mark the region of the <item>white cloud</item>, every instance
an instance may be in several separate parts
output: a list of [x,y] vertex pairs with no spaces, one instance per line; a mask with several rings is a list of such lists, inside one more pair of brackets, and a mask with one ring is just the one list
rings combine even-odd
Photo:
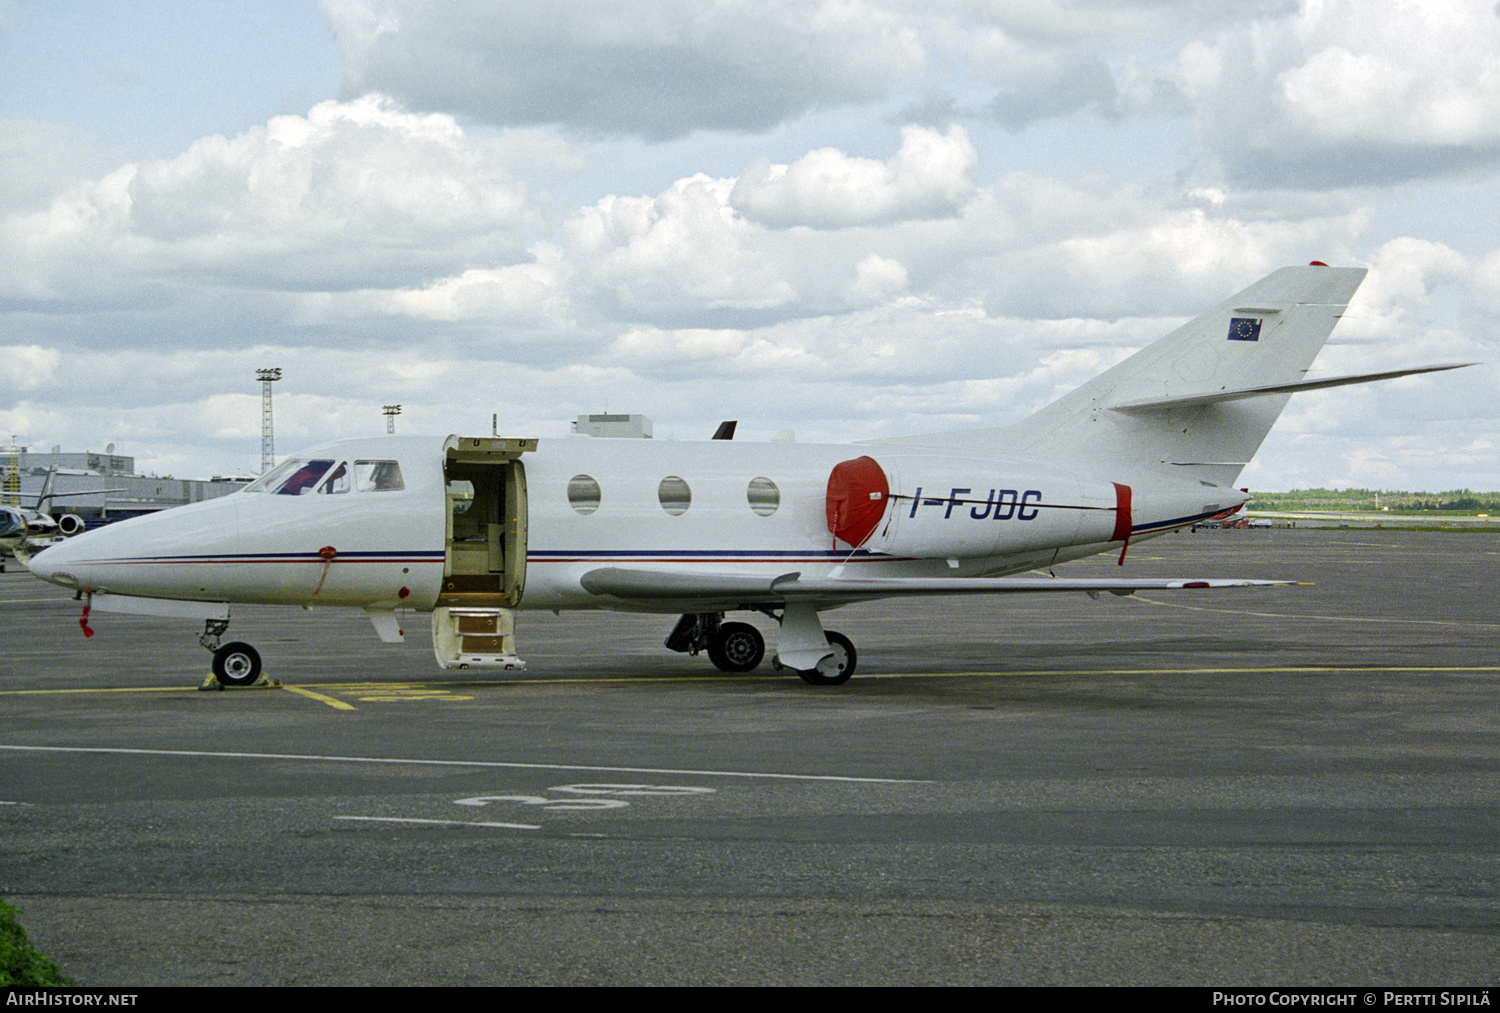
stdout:
[[382,90],[417,107],[459,112],[482,121],[505,125],[556,124],[590,133],[635,134],[655,139],[679,137],[700,129],[761,130],[815,109],[881,97],[922,69],[925,57],[914,28],[903,15],[866,0],[734,0],[705,4],[692,0],[648,0],[625,5],[610,0],[576,0],[564,5],[462,0],[436,5],[409,0],[322,0],[343,55],[346,93]]
[[1496,161],[1500,153],[1500,18],[1490,0],[1307,0],[1296,14],[1246,21],[1209,40],[1195,40],[1183,48],[1167,76],[1193,108],[1200,136],[1232,178],[1252,185],[1319,188],[1449,174]]
[[1500,247],[1478,260],[1473,271],[1476,293],[1484,308],[1491,313],[1500,312]]
[[985,307],[994,315],[1116,317],[1130,315],[1192,314],[1277,267],[1316,259],[1345,264],[1364,219],[1358,211],[1312,217],[1246,213],[1181,201],[1173,191],[1135,186],[1103,175],[1074,179],[1016,172],[997,181],[967,207],[960,238],[969,254],[945,271],[952,285],[985,292]]
[[1421,325],[1419,316],[1429,303],[1432,287],[1444,283],[1467,283],[1471,268],[1462,255],[1441,243],[1402,237],[1383,244],[1371,259],[1371,273],[1361,287],[1350,307],[1351,326],[1339,335],[1342,340],[1357,338],[1369,340],[1409,340]]
[[0,387],[19,392],[31,391],[52,381],[62,360],[61,354],[55,349],[31,345],[17,346],[0,346]]
[[727,309],[766,309],[784,306],[797,298],[797,289],[760,247],[760,229],[736,216],[728,201],[733,181],[713,179],[701,174],[681,180],[655,198],[608,197],[574,215],[566,226],[572,250],[586,266],[580,274],[584,283],[595,289],[596,296],[617,304],[625,314]]
[[899,261],[872,254],[860,261],[856,268],[856,279],[850,290],[851,300],[859,304],[877,303],[906,288],[908,283],[908,273]]
[[1493,3],[1476,0],[1403,0],[1376,5],[1352,0],[1325,0],[1305,6],[1293,24],[1301,61],[1275,73],[1273,81],[1295,125],[1310,132],[1323,132],[1336,139],[1355,139],[1368,142],[1445,145],[1500,141],[1500,19]]
[[568,284],[573,271],[558,247],[541,242],[533,248],[534,260],[499,268],[474,268],[421,288],[366,291],[317,296],[309,300],[306,318],[331,318],[330,309],[348,317],[371,313],[409,316],[434,321],[525,320],[566,327],[571,318]]
[[0,179],[5,183],[0,189],[0,214],[42,210],[71,186],[101,177],[120,163],[120,156],[97,145],[64,126],[21,119],[0,119]]
[[[544,220],[512,173],[505,139],[469,139],[449,115],[406,113],[377,95],[349,103],[322,102],[305,116],[283,116],[231,139],[215,136],[200,139],[178,158],[125,164],[101,179],[73,187],[42,211],[9,215],[0,221],[0,238],[10,255],[0,259],[0,288],[36,297],[114,290],[152,279],[247,288],[305,289],[350,287],[376,279],[388,284],[419,281],[477,260],[495,266],[521,257],[524,236]],[[79,275],[79,264],[91,264],[96,274]]]
[[749,219],[777,228],[801,225],[830,228],[952,215],[974,188],[972,175],[979,158],[964,129],[953,125],[945,134],[919,126],[905,126],[902,131],[902,148],[885,161],[850,156],[828,147],[811,152],[789,165],[774,165],[763,159],[747,167],[730,194],[730,204]]

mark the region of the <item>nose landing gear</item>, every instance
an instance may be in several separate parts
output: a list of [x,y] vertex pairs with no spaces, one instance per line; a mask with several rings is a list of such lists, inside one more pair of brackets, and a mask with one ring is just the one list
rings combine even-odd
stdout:
[[215,677],[223,686],[247,686],[255,684],[261,678],[262,668],[262,660],[257,651],[250,645],[242,642],[233,642],[217,649],[214,653],[212,669]]
[[213,652],[212,672],[219,685],[240,687],[253,685],[261,679],[263,667],[260,655],[251,645],[241,642],[233,642],[220,646],[220,639],[229,627],[229,620],[205,619],[205,629],[199,640],[202,646]]

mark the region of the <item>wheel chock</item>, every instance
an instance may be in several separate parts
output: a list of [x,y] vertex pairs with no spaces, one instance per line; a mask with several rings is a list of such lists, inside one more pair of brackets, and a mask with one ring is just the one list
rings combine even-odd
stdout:
[[283,688],[280,679],[271,679],[262,674],[258,681],[249,686],[240,686],[228,687],[219,682],[214,673],[210,672],[206,675],[203,683],[197,688],[201,691],[224,691],[230,689],[258,689]]

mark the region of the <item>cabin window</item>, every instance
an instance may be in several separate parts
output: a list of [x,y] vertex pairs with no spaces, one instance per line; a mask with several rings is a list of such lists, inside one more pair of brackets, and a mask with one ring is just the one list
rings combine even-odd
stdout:
[[691,500],[691,492],[687,482],[682,478],[675,476],[669,476],[661,480],[658,491],[659,500],[663,509],[670,515],[681,515],[688,510]]
[[763,477],[756,477],[749,482],[747,490],[747,498],[752,511],[756,514],[762,516],[768,516],[772,514],[778,509],[780,500],[779,489],[770,479]]
[[581,474],[573,477],[568,483],[567,494],[570,505],[578,513],[582,515],[591,514],[597,510],[600,504],[601,492],[598,482],[590,476]]
[[364,460],[355,462],[355,485],[357,490],[362,492],[371,491],[379,492],[388,491],[399,491],[404,489],[404,484],[399,463],[392,460]]

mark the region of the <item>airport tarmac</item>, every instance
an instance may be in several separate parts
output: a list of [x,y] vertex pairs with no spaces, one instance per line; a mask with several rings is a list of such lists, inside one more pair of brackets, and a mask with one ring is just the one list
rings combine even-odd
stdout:
[[1083,984],[1489,986],[1500,973],[1500,537],[1479,533],[1253,529],[1176,534],[1131,546],[1124,571],[1102,556],[1059,573],[1294,578],[1316,586],[1115,596],[1047,595],[875,602],[824,615],[860,649],[858,673],[845,687],[815,688],[769,667],[738,677],[661,648],[671,617],[521,613],[516,626],[525,675],[450,673],[435,668],[424,618],[414,616],[406,645],[382,645],[359,613],[237,608],[229,638],[255,643],[282,688],[199,692],[209,659],[193,622],[95,613],[85,640],[76,601],[12,567],[0,580],[0,896],[19,906],[31,939],[82,984]]

